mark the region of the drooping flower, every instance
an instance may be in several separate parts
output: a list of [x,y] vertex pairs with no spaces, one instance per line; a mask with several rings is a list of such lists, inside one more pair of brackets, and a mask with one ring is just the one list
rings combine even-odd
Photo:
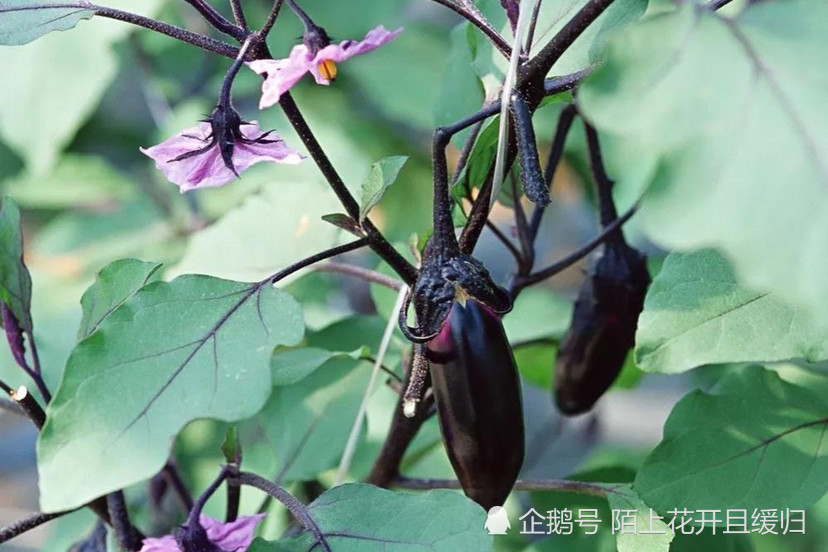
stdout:
[[326,33],[318,26],[305,31],[302,44],[294,46],[288,58],[277,60],[256,60],[248,63],[249,67],[258,74],[265,76],[260,103],[260,108],[264,109],[277,103],[282,95],[299,81],[308,71],[312,74],[318,84],[327,85],[336,78],[337,72],[336,64],[357,55],[369,52],[393,40],[402,32],[402,28],[392,31],[387,30],[381,25],[368,32],[363,41],[346,40],[337,44],[331,43]]
[[224,523],[202,515],[199,519],[203,531],[192,531],[186,526],[179,529],[176,535],[167,535],[157,538],[145,538],[140,552],[190,552],[194,550],[209,550],[213,552],[244,552],[251,546],[256,528],[263,518],[264,513],[252,516],[243,516],[232,522]]
[[193,189],[222,186],[238,177],[239,173],[260,162],[295,164],[301,162],[303,156],[298,152],[286,146],[284,141],[273,131],[262,133],[256,121],[244,122],[232,107],[224,108],[218,106],[209,117],[195,127],[186,129],[162,143],[141,151],[155,161],[156,167],[162,171],[168,180],[179,186],[182,193]]

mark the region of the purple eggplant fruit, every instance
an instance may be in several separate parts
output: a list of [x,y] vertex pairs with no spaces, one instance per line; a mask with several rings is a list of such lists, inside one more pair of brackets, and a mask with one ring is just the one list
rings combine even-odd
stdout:
[[450,461],[466,495],[486,509],[503,504],[517,479],[524,458],[524,434],[520,382],[513,355],[499,316],[492,309],[473,299],[453,302],[442,330],[427,345],[431,369],[431,379],[442,435]]
[[555,369],[555,398],[561,413],[575,415],[588,411],[613,383],[621,371],[628,353],[634,346],[637,321],[642,310],[650,278],[646,265],[646,258],[627,244],[620,235],[605,244],[603,254],[589,273],[580,290],[574,309],[572,324],[560,347]]

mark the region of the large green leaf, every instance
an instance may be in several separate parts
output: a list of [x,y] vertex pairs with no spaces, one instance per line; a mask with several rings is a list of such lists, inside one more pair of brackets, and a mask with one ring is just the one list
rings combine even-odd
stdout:
[[97,274],[95,282],[87,289],[81,299],[83,314],[78,331],[78,341],[82,340],[88,337],[97,329],[104,319],[145,285],[159,278],[158,271],[161,265],[157,263],[145,262],[134,259],[121,259],[108,265]]
[[814,362],[828,359],[828,331],[815,328],[802,309],[793,308],[778,298],[778,294],[755,291],[740,285],[726,260],[713,250],[685,254],[675,253],[668,256],[649,290],[643,311],[639,319],[636,355],[640,367],[648,371],[676,373],[705,364],[739,362],[763,362],[802,358]]
[[281,482],[299,481],[315,479],[320,473],[336,466],[342,455],[371,373],[370,363],[356,361],[346,357],[327,361],[312,374],[296,384],[276,387],[271,397],[259,415],[259,420],[275,453],[277,480]]
[[244,280],[262,278],[282,267],[334,244],[338,229],[321,220],[322,216],[337,209],[338,204],[334,195],[321,185],[313,182],[282,182],[269,183],[259,194],[251,195],[238,207],[230,211],[214,224],[193,235],[181,262],[175,268],[176,273],[203,273],[218,277]]
[[23,261],[23,242],[19,208],[11,199],[5,197],[0,205],[0,300],[7,305],[17,319],[21,328],[27,331],[32,332],[31,305],[31,277]]
[[674,509],[745,509],[750,513],[756,508],[804,508],[821,498],[828,488],[828,403],[807,390],[781,380],[776,373],[757,367],[731,371],[710,393],[694,391],[682,399],[674,408],[665,424],[663,440],[648,456],[636,477],[634,488],[644,501],[662,514]]
[[300,308],[290,296],[267,283],[247,284],[188,274],[169,283],[155,282],[142,288],[106,318],[97,331],[77,346],[69,358],[62,382],[49,408],[38,446],[41,508],[46,512],[76,507],[95,497],[142,480],[157,472],[166,461],[173,436],[188,422],[205,416],[233,422],[256,414],[270,394],[270,360],[274,346],[296,344],[302,338],[303,326]]
[[[339,552],[409,552],[416,550],[439,552],[484,552],[491,549],[492,539],[484,528],[487,513],[460,493],[440,490],[416,494],[390,491],[363,484],[349,484],[336,487],[326,492],[307,507],[332,550]],[[315,542],[311,534],[305,533],[297,537],[272,543],[258,539],[249,552],[294,552],[311,550]]]
[[683,250],[715,246],[723,251],[747,286],[780,294],[779,298],[809,309],[819,324],[828,324],[828,281],[825,262],[828,245],[828,103],[828,77],[823,56],[828,47],[828,4],[820,0],[786,0],[753,5],[734,20],[692,3],[625,29],[609,46],[607,60],[580,89],[578,102],[584,114],[620,150],[608,153],[609,171],[619,182],[619,194],[632,197],[647,188],[639,216],[650,237],[665,247]]
[[0,5],[0,45],[20,45],[32,41],[49,32],[71,29],[81,20],[91,18],[95,12],[87,7],[84,2],[47,2],[35,0],[4,0]]
[[[586,68],[600,60],[606,41],[612,32],[639,19],[647,9],[648,0],[616,0],[603,14],[592,23],[585,30],[566,51],[552,68],[552,74],[557,75],[572,73]],[[535,54],[586,4],[586,0],[564,0],[555,2],[543,1],[540,8],[532,50]]]

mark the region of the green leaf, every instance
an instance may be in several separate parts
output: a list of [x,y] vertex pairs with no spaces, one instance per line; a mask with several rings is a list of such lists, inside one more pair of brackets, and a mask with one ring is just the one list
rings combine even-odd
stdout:
[[780,299],[777,294],[751,290],[740,284],[726,260],[712,249],[693,253],[669,255],[649,289],[644,309],[639,319],[636,355],[639,366],[646,371],[678,373],[704,364],[746,362],[766,362],[800,358],[814,362],[828,359],[828,332],[814,326],[804,310],[791,307]]
[[[751,542],[750,535],[744,534],[725,534],[720,530],[714,535],[710,528],[706,528],[701,534],[694,533],[690,534],[677,533],[674,540],[671,545],[671,552],[696,552],[700,551],[721,552],[754,552],[754,548]],[[787,548],[778,548],[776,552],[787,552]],[[758,538],[765,540],[764,536]]]
[[294,385],[276,387],[258,418],[275,452],[277,480],[283,482],[311,480],[317,478],[319,474],[337,465],[345,448],[349,433],[357,414],[371,371],[371,364],[347,358],[336,358],[326,362],[313,373]]
[[49,32],[68,30],[75,26],[80,20],[92,18],[94,12],[81,2],[59,4],[61,7],[53,7],[58,3],[33,0],[5,0],[0,7],[0,45],[21,45],[32,41]]
[[157,282],[147,285],[116,309],[90,337],[80,343],[70,356],[61,384],[47,411],[48,418],[37,447],[42,510],[55,511],[79,506],[95,497],[140,481],[159,471],[168,457],[171,440],[184,425],[197,418],[210,417],[230,422],[246,418],[258,412],[270,394],[270,358],[276,345],[297,345],[304,331],[300,308],[290,296],[265,282],[252,284],[228,281],[199,275],[185,275],[169,283]]
[[828,488],[828,440],[825,435],[828,424],[828,404],[807,390],[781,380],[776,373],[757,367],[731,371],[710,393],[694,391],[683,398],[674,408],[665,424],[663,440],[648,456],[636,477],[634,488],[642,499],[662,514],[674,509],[745,509],[750,513],[756,508],[804,508],[821,498]]
[[459,200],[469,195],[471,189],[480,187],[485,181],[496,154],[500,118],[499,115],[483,123],[466,165],[461,172],[455,185],[451,190],[453,197]]
[[[620,511],[619,518],[621,522],[626,521],[627,511],[635,522],[629,521],[630,525],[622,525],[616,532],[617,546],[618,552],[669,552],[670,544],[674,536],[673,532],[664,521],[658,518],[658,514],[642,501],[629,484],[615,487],[606,495],[610,508],[614,511]],[[632,531],[623,531],[625,527],[634,527]],[[651,534],[641,532],[653,532]]]
[[[616,0],[605,12],[586,28],[553,66],[551,74],[560,75],[572,73],[586,68],[600,61],[607,40],[612,33],[620,28],[636,21],[643,15],[647,8],[648,0]],[[542,2],[536,27],[533,44],[533,54],[538,52],[587,2],[586,0],[565,0],[556,2]]]
[[349,357],[357,361],[363,354],[363,349],[358,349],[352,353],[327,350],[313,347],[279,350],[274,355],[271,362],[272,380],[274,386],[292,385],[302,380],[328,361],[338,357]]
[[739,279],[748,287],[771,292],[794,305],[809,309],[816,324],[828,325],[828,283],[824,253],[828,248],[828,106],[825,102],[828,86],[822,61],[828,45],[828,4],[820,0],[791,0],[751,5],[736,19],[723,18],[711,10],[691,3],[626,29],[611,43],[606,62],[579,88],[579,106],[587,118],[620,149],[614,154],[607,150],[608,170],[618,182],[618,195],[633,198],[646,188],[638,218],[651,238],[666,249],[684,250],[715,246],[731,261]]
[[23,260],[23,241],[19,207],[10,199],[5,197],[0,204],[0,300],[7,305],[17,319],[20,326],[24,331],[31,332],[33,325],[31,314],[31,278]]
[[[480,80],[472,67],[473,57],[472,43],[476,42],[478,35],[470,31],[471,25],[466,21],[456,26],[451,33],[451,49],[446,62],[446,67],[440,88],[440,92],[434,108],[434,117],[436,125],[441,126],[453,124],[479,109],[483,104],[485,98]],[[470,132],[468,129],[453,136],[453,143],[462,145]]]
[[[461,494],[443,490],[435,490],[416,494],[390,491],[365,484],[349,484],[336,487],[324,493],[308,506],[309,513],[318,525],[331,548],[337,552],[408,552],[421,549],[436,552],[484,552],[491,549],[493,539],[484,529],[486,514],[484,510]],[[272,543],[257,539],[249,552],[281,552],[306,551],[312,548],[315,542],[310,534],[305,533],[297,537]]]
[[95,281],[86,291],[81,299],[83,314],[78,331],[78,341],[85,339],[97,329],[104,319],[145,285],[159,278],[158,271],[162,264],[141,261],[133,259],[122,259],[109,264],[97,274]]
[[387,188],[395,182],[401,169],[408,159],[408,156],[391,156],[384,158],[373,164],[368,175],[362,184],[362,196],[360,210],[360,224],[364,221],[371,209],[379,202]]
[[48,175],[23,174],[6,182],[6,193],[24,207],[44,209],[63,209],[75,207],[106,207],[116,200],[132,199],[136,188],[125,177],[102,158],[93,156],[65,155]]
[[323,215],[332,211],[338,204],[334,195],[321,185],[314,182],[281,181],[277,184],[265,186],[260,193],[249,196],[241,205],[230,211],[215,223],[194,234],[181,261],[174,269],[175,274],[200,273],[223,278],[242,280],[255,280],[263,278],[302,258],[333,245],[339,230],[319,220]]
[[331,214],[324,215],[320,218],[324,221],[350,233],[358,237],[364,237],[364,232],[358,223],[348,215],[341,213],[333,213]]

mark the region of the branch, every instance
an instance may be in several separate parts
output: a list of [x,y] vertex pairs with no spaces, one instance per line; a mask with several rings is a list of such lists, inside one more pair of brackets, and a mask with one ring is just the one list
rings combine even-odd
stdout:
[[[473,203],[466,225],[462,232],[459,241],[461,252],[470,253],[476,245],[489,214],[494,172],[494,166],[492,166],[481,188],[478,196]],[[577,84],[590,73],[591,68],[560,77],[544,80],[544,95],[552,95],[572,89]],[[498,113],[501,109],[501,103],[497,102],[478,113],[446,129],[454,128],[469,121],[475,121],[479,117],[483,118],[493,110]],[[506,152],[504,167],[511,167],[517,151],[514,144],[514,135],[510,134]],[[531,112],[537,107],[530,104]],[[463,130],[464,126],[458,130]]]
[[495,237],[508,251],[515,260],[518,267],[524,263],[524,257],[507,236],[498,228],[496,224],[489,220],[486,220],[486,225]]
[[204,0],[184,0],[201,14],[207,22],[219,31],[241,42],[243,42],[249,33],[239,26],[235,25],[228,20]]
[[275,0],[274,5],[265,23],[259,33],[263,43],[270,32],[280,12],[281,7],[283,3],[283,0]]
[[43,409],[29,392],[25,386],[21,386],[11,393],[11,398],[18,404],[20,408],[25,414],[40,431],[46,420],[46,415]]
[[536,56],[527,62],[519,78],[518,88],[522,90],[534,88],[534,82],[542,80],[558,60],[591,23],[596,19],[612,4],[614,0],[589,0],[559,31]]
[[635,214],[637,207],[637,203],[620,217],[604,228],[598,236],[574,252],[544,269],[524,277],[518,277],[513,284],[512,289],[513,298],[521,290],[525,287],[531,285],[555,275],[583,258],[605,241]]
[[[286,116],[306,147],[323,175],[351,218],[355,220],[360,220],[358,203],[346,186],[316,139],[289,92],[285,92],[279,102]],[[367,217],[362,224],[369,241],[368,245],[393,268],[408,285],[413,284],[418,274],[416,268],[397,252]]]
[[175,464],[170,459],[162,470],[162,475],[173,490],[177,497],[183,509],[188,513],[192,508],[194,503],[193,499],[182,478]]
[[233,478],[241,484],[251,486],[257,488],[282,503],[305,529],[309,531],[314,537],[318,545],[326,552],[332,551],[320,529],[311,515],[306,506],[280,486],[265,479],[255,474],[247,472],[240,472]]
[[[604,498],[615,491],[607,486],[599,484],[566,480],[531,480],[516,480],[513,490],[538,491],[567,492]],[[462,489],[458,480],[422,479],[399,477],[393,481],[393,486],[403,488],[417,490],[440,489]]]
[[124,496],[122,491],[117,491],[107,495],[106,499],[107,507],[112,524],[119,546],[123,549],[134,552],[140,550],[142,546],[142,538],[130,521],[125,502]]
[[230,0],[231,9],[237,26],[245,30],[245,31],[249,30],[245,15],[240,0]]
[[612,190],[614,183],[609,177],[606,172],[596,130],[593,126],[584,121],[590,164],[591,172],[596,185],[600,216],[600,223],[605,227],[613,222],[618,216],[612,196]]
[[136,14],[102,6],[74,3],[76,4],[52,5],[56,7],[75,7],[93,10],[96,15],[124,22],[145,28],[193,45],[205,50],[233,59],[237,56],[239,49],[229,44],[185,29]]
[[226,466],[221,469],[219,474],[215,479],[199,497],[196,501],[188,514],[187,525],[192,528],[200,525],[200,517],[206,503],[217,490],[222,483],[230,476],[230,470]]
[[400,281],[375,271],[358,266],[342,263],[332,261],[318,266],[314,269],[319,272],[324,272],[337,273],[355,277],[370,282],[378,284],[396,291],[400,290],[404,284]]
[[492,44],[504,57],[508,59],[511,53],[511,48],[509,44],[482,14],[476,10],[474,12],[461,6],[450,0],[431,0],[453,11],[478,28],[489,39]]
[[50,521],[59,518],[76,510],[69,510],[67,511],[52,513],[38,513],[17,522],[5,528],[0,528],[0,543],[3,543]]
[[[544,176],[546,186],[551,189],[555,174],[563,156],[566,140],[574,119],[577,114],[577,110],[574,104],[570,104],[563,108],[559,116],[556,130],[551,147]],[[535,208],[530,226],[530,237],[533,243],[536,239],[544,208]]]
[[306,267],[328,258],[360,248],[369,245],[369,238],[363,238],[343,245],[334,247],[311,256],[295,263],[268,277],[265,281],[274,284],[280,280]]
[[[404,455],[423,423],[432,416],[433,410],[429,407],[433,402],[433,395],[427,397],[423,400],[423,404],[416,408],[412,417],[405,416],[405,393],[400,393],[386,439],[370,473],[364,482],[386,488],[392,485],[399,475],[400,468]],[[413,371],[409,365],[402,388],[407,390],[411,381]],[[415,355],[411,355],[410,362],[412,362]]]

